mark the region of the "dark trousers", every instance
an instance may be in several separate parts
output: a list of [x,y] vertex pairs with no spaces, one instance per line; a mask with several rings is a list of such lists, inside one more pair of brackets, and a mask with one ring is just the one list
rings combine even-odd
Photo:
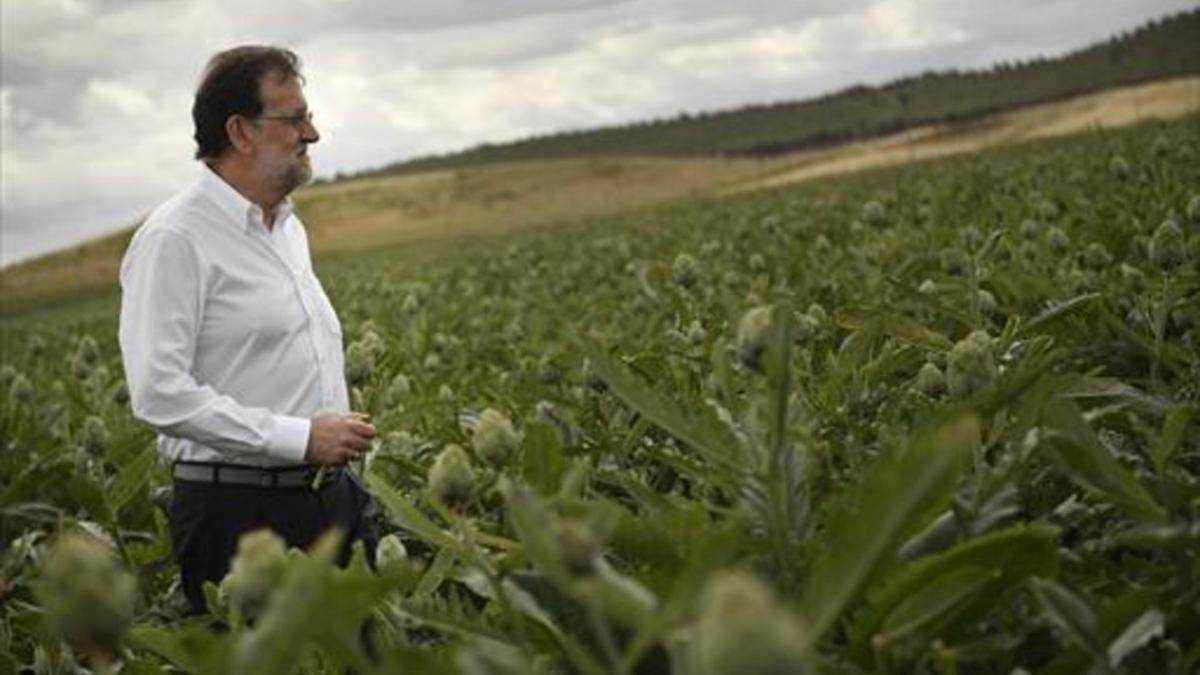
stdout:
[[198,614],[207,611],[202,587],[207,580],[218,584],[228,572],[241,534],[267,527],[280,535],[289,546],[307,550],[329,527],[340,527],[345,537],[337,564],[344,566],[350,561],[352,543],[363,540],[369,564],[374,567],[375,546],[378,540],[375,504],[353,475],[344,470],[316,490],[309,487],[267,488],[256,486],[206,483],[175,480],[169,510],[170,529],[175,559],[180,566],[182,586],[192,611]]

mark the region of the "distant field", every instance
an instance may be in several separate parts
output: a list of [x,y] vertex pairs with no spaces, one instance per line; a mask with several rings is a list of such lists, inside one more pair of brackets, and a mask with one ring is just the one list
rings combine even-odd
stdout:
[[[823,176],[977,150],[990,146],[1102,127],[1118,127],[1149,118],[1174,118],[1200,109],[1200,77],[1186,77],[1118,89],[987,117],[968,124],[925,127],[866,142],[763,159],[584,158],[519,163],[355,180],[305,189],[296,196],[298,209],[309,228],[315,253],[320,253],[508,230],[615,212],[641,205],[703,193],[756,189]],[[114,288],[119,261],[131,232],[127,231],[0,271],[0,310],[8,311],[89,288],[93,292]]]
[[1091,129],[1122,127],[1149,118],[1172,119],[1200,109],[1200,77],[1184,77],[1117,89],[995,115],[966,124],[926,126],[867,141],[848,144],[827,150],[798,153],[789,157],[789,162],[799,165],[767,178],[753,181],[737,189],[750,189],[774,186],[821,176],[851,172],[871,167],[896,164],[973,151],[999,144],[1074,133]]

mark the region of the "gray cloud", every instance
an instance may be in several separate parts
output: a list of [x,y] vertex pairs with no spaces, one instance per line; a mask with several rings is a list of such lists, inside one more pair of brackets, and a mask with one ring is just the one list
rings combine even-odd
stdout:
[[408,0],[388,3],[363,0],[296,0],[271,2],[155,0],[32,0],[0,3],[0,264],[127,224],[183,184],[196,169],[191,159],[190,97],[203,64],[215,50],[246,42],[287,44],[303,55],[309,83],[307,94],[324,137],[313,153],[320,174],[359,170],[415,156],[530,135],[817,95],[861,82],[875,83],[929,69],[985,66],[995,61],[1059,53],[1132,27],[1152,17],[1195,6],[1185,0],[1063,0],[1035,1],[867,0],[836,1],[724,0]]

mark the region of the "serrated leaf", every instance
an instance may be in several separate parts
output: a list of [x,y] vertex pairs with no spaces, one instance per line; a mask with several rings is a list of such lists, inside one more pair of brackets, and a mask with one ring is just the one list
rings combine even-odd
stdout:
[[414,505],[393,488],[383,477],[369,470],[366,477],[372,493],[383,506],[396,523],[431,543],[441,547],[456,547],[457,541],[428,518]]
[[909,344],[925,349],[937,351],[946,351],[954,345],[945,335],[927,328],[909,317],[880,308],[847,308],[838,311],[835,321],[839,326],[852,330],[858,330],[891,336]]
[[1086,601],[1076,593],[1052,580],[1035,577],[1030,580],[1031,589],[1049,620],[1057,627],[1067,642],[1083,649],[1094,657],[1099,658],[1104,654],[1098,634],[1098,623],[1095,613]]
[[732,472],[737,465],[736,443],[726,435],[722,427],[702,418],[696,418],[687,414],[676,404],[641,382],[602,353],[593,350],[585,352],[596,373],[608,386],[614,394],[632,408],[695,451],[716,469],[724,473]]
[[413,597],[422,598],[432,595],[443,582],[457,560],[454,548],[448,547],[443,547],[438,552],[429,566],[425,571],[413,592]]
[[143,623],[134,626],[129,633],[129,639],[132,644],[158,655],[177,667],[190,672],[216,672],[222,664],[227,662],[231,646],[229,641],[223,640],[206,625],[192,624],[179,628],[171,628]]
[[1017,332],[1017,336],[1026,335],[1045,330],[1050,324],[1075,314],[1092,302],[1103,296],[1099,293],[1085,293],[1056,304],[1040,313],[1035,317],[1022,325]]
[[1029,576],[1051,574],[1057,563],[1057,528],[1044,524],[1016,526],[978,537],[931,556],[917,560],[900,569],[869,595],[866,609],[857,617],[849,631],[852,656],[867,668],[873,663],[872,644],[877,634],[890,633],[893,639],[903,633],[920,631],[927,643],[936,638],[948,641],[960,635],[964,635],[998,603],[1003,601],[1006,591],[1017,586]]
[[808,628],[808,649],[842,616],[882,564],[894,556],[905,534],[909,532],[918,518],[948,503],[958,476],[980,443],[980,424],[973,412],[956,413],[914,437],[908,446],[874,467],[862,485],[858,502],[834,518],[829,526],[834,538],[814,563],[800,606]]
[[1048,403],[1042,415],[1052,432],[1046,434],[1048,455],[1065,474],[1089,492],[1110,501],[1138,519],[1160,522],[1165,519],[1166,513],[1134,475],[1116,460],[1084,419],[1077,405],[1068,399],[1058,398]]
[[157,461],[157,454],[151,446],[136,454],[132,461],[125,465],[113,481],[109,490],[109,504],[114,513],[119,512],[121,508],[132,500],[139,492],[144,491],[150,480],[153,469]]

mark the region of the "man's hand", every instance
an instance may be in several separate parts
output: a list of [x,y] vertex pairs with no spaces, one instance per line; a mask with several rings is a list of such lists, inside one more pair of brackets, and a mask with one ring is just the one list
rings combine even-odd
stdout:
[[377,434],[375,427],[369,423],[369,416],[359,413],[330,413],[312,417],[309,440],[306,455],[306,461],[311,464],[325,465],[332,464],[344,464],[350,461],[360,459],[363,452],[367,451]]

